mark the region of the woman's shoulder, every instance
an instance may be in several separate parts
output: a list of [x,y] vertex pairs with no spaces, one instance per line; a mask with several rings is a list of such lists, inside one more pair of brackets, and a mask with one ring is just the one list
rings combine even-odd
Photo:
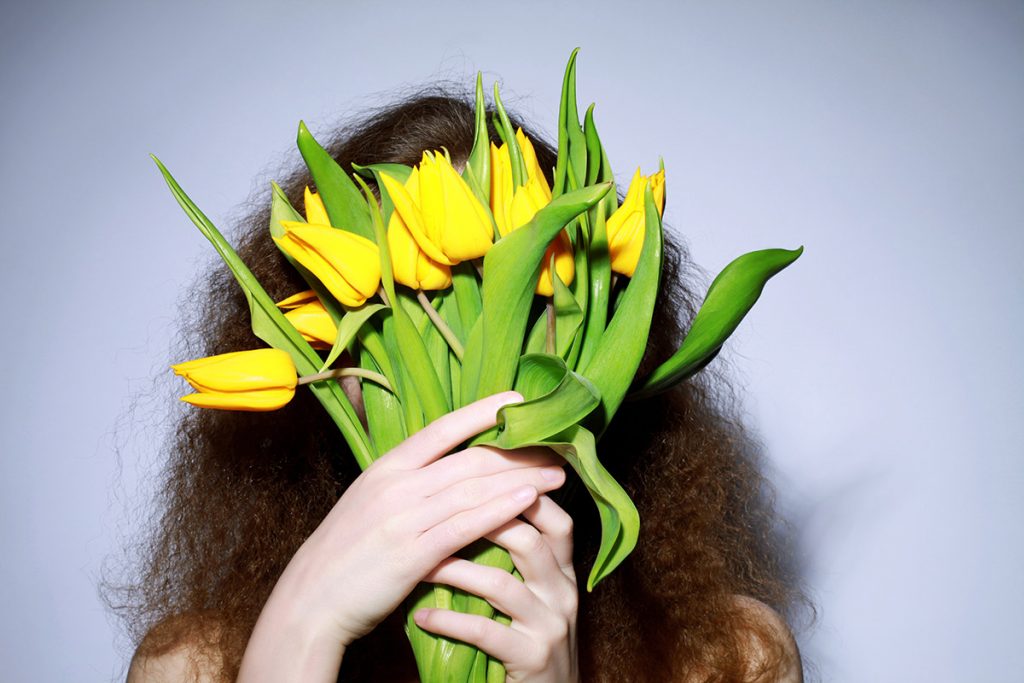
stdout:
[[753,683],[801,683],[803,679],[801,659],[796,641],[788,624],[778,612],[766,604],[749,596],[734,595],[732,599],[733,607],[738,612],[740,628],[738,635],[740,648],[745,657],[749,680]]
[[[735,628],[735,643],[740,654],[741,661],[736,663],[745,671],[741,679],[746,683],[803,683],[802,664],[797,644],[791,630],[783,617],[775,610],[766,604],[752,597],[734,594],[731,599]],[[719,675],[710,673],[714,666],[691,671],[681,683],[705,683],[710,680],[718,680]]]
[[222,680],[222,661],[217,643],[219,632],[216,622],[207,617],[179,616],[162,621],[149,631],[138,646],[129,666],[126,683],[180,683],[184,681],[193,681],[201,683],[212,683]]

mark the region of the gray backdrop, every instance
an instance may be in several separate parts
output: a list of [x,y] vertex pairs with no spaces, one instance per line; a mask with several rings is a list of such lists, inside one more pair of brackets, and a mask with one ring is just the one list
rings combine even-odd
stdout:
[[7,316],[1,343],[5,393],[0,448],[0,660],[6,681],[107,680],[121,675],[128,654],[96,595],[102,568],[145,513],[170,396],[162,388],[178,309],[198,271],[212,263],[212,251],[175,205],[146,153],[157,152],[214,221],[227,228],[248,199],[265,202],[269,178],[297,158],[292,145],[298,118],[320,132],[404,88],[443,78],[468,83],[477,69],[503,81],[510,104],[553,134],[562,66],[570,49],[578,44],[580,99],[597,101],[597,119],[623,183],[638,164],[649,170],[664,155],[670,192],[667,220],[686,238],[696,262],[713,273],[743,250],[805,244],[805,257],[773,283],[725,353],[745,394],[749,420],[770,451],[774,478],[801,540],[800,562],[821,615],[816,626],[798,634],[803,651],[827,681],[1020,681],[1024,560],[1021,544],[1022,278],[1024,195],[1024,7],[1019,3],[486,3],[355,3],[70,3],[36,2],[5,8],[0,28],[2,107],[0,178],[5,198],[1,271]]

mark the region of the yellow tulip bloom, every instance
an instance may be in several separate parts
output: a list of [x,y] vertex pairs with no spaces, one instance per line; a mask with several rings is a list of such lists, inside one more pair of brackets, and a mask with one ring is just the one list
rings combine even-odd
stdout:
[[315,349],[329,349],[333,346],[338,330],[333,320],[319,299],[310,302],[286,311],[285,316],[302,336]]
[[[491,209],[502,237],[532,220],[535,214],[552,200],[552,194],[545,175],[539,165],[534,148],[520,128],[515,134],[527,169],[527,178],[522,186],[513,191],[511,160],[507,145],[497,146],[491,143]],[[563,229],[548,247],[543,260],[541,272],[535,293],[550,297],[553,293],[553,284],[550,272],[550,261],[554,255],[556,272],[563,283],[568,284],[574,279],[575,269],[570,239]]]
[[447,266],[483,256],[493,243],[493,228],[488,212],[444,155],[425,151],[419,165],[415,167],[404,184],[384,172],[380,175],[395,208],[390,226],[396,224],[395,216],[425,255],[438,264]]
[[340,303],[346,306],[359,306],[376,293],[381,278],[379,249],[374,242],[353,233],[330,226],[326,211],[318,195],[310,192],[307,187],[305,205],[308,222],[288,221],[280,222],[286,233],[282,236],[273,238],[280,248],[312,273]]
[[660,216],[664,211],[665,182],[664,171],[660,170],[648,177],[643,176],[638,168],[634,175],[622,205],[607,219],[606,226],[612,270],[630,277],[633,275],[642,249],[645,227],[644,193],[648,182],[650,181],[653,197]]
[[223,354],[185,362],[172,366],[172,370],[178,375],[183,377],[198,392],[182,397],[183,401],[199,407],[245,411],[264,411],[275,410],[287,404],[294,395],[297,382],[297,371],[290,357],[286,352],[276,349],[269,348]]

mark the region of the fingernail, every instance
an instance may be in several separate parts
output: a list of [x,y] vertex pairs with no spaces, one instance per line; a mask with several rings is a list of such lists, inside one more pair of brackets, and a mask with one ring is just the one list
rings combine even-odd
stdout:
[[541,469],[541,476],[546,480],[552,482],[560,481],[563,477],[564,473],[561,467],[549,467]]
[[414,614],[414,620],[417,624],[421,624],[427,621],[428,610],[424,609],[419,609]]
[[536,490],[530,486],[525,486],[516,490],[513,494],[513,499],[520,502],[524,502],[533,498],[536,494]]

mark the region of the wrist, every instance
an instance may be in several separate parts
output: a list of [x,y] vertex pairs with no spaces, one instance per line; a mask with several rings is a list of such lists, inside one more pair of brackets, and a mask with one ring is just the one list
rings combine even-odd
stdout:
[[258,618],[243,656],[238,681],[248,683],[279,681],[335,681],[346,649],[353,639],[349,637],[306,597],[307,591],[302,590],[301,576],[295,577],[291,564],[273,590]]

